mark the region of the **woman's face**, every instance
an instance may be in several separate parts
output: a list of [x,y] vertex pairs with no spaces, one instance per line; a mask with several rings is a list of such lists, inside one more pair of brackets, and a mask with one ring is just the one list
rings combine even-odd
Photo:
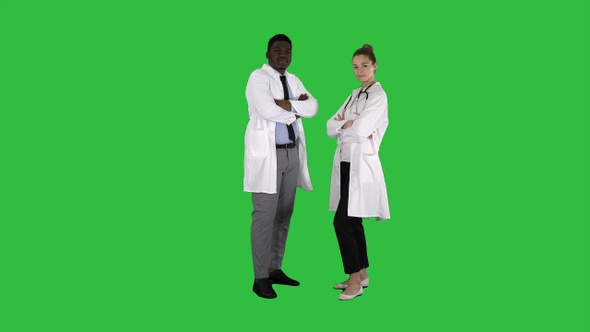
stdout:
[[368,56],[364,55],[358,55],[353,57],[352,66],[353,64],[353,69],[354,73],[358,80],[362,82],[362,83],[373,82],[376,69],[377,69],[377,63],[372,63]]

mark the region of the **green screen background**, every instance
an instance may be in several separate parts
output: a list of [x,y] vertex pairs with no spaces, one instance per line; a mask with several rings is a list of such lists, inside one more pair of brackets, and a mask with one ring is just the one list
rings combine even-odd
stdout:
[[[0,330],[7,332],[32,331],[220,331],[245,330],[314,331],[318,330],[461,331],[586,331],[590,330],[590,125],[590,1],[393,1],[341,2],[301,1],[21,1],[0,1]],[[258,299],[251,291],[253,276],[249,237],[251,197],[242,191],[243,137],[248,117],[244,92],[249,73],[265,64],[266,41],[277,32],[289,35],[293,42],[293,61],[288,71],[297,74],[320,103],[317,117],[304,120],[313,191],[299,190],[283,269],[303,284],[299,287],[276,286],[277,300]],[[330,286],[345,279],[332,226],[332,213],[327,211],[329,180],[335,142],[326,136],[325,123],[358,84],[351,70],[351,54],[364,43],[373,44],[379,64],[377,77],[388,94],[390,124],[380,152],[388,187],[392,220],[365,222],[369,248],[371,285],[362,297],[342,303]]]

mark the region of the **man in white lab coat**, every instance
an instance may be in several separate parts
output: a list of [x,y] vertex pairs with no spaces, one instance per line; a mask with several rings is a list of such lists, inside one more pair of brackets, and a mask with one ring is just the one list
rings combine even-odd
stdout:
[[294,206],[296,188],[300,187],[306,190],[313,190],[307,166],[305,136],[301,117],[312,117],[317,114],[318,106],[317,101],[306,89],[298,77],[285,71],[291,62],[292,42],[286,35],[278,34],[269,39],[266,55],[268,63],[252,72],[249,78],[246,89],[249,117],[245,136],[244,191],[252,193],[253,210],[252,214],[251,241],[255,278],[253,290],[259,297],[274,299],[277,295],[271,284],[280,284],[298,286],[299,282],[287,276],[281,268],[290,221]]

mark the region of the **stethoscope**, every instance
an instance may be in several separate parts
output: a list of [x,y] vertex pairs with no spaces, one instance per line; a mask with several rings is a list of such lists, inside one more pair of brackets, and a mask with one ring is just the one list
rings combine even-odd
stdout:
[[[373,83],[367,87],[363,92],[362,88],[361,90],[357,96],[357,106],[358,108],[358,100],[362,94],[365,94],[366,99],[364,100],[368,100],[368,94],[367,90],[375,83]],[[351,95],[348,100],[344,107],[344,111],[346,111],[347,107],[349,104],[352,98],[352,95]],[[358,110],[358,109],[352,114],[359,115],[360,115],[360,113]]]

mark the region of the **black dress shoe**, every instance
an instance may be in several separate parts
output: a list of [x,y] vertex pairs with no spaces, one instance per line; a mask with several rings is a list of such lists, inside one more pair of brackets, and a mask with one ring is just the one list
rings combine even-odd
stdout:
[[270,281],[274,284],[280,284],[294,286],[299,286],[300,284],[299,282],[287,276],[282,270],[278,269],[279,270],[273,270],[275,271],[269,273],[269,277]]
[[269,278],[258,278],[260,279],[255,279],[253,287],[253,290],[259,297],[271,299],[276,298],[277,296],[276,292],[273,290],[271,282]]

